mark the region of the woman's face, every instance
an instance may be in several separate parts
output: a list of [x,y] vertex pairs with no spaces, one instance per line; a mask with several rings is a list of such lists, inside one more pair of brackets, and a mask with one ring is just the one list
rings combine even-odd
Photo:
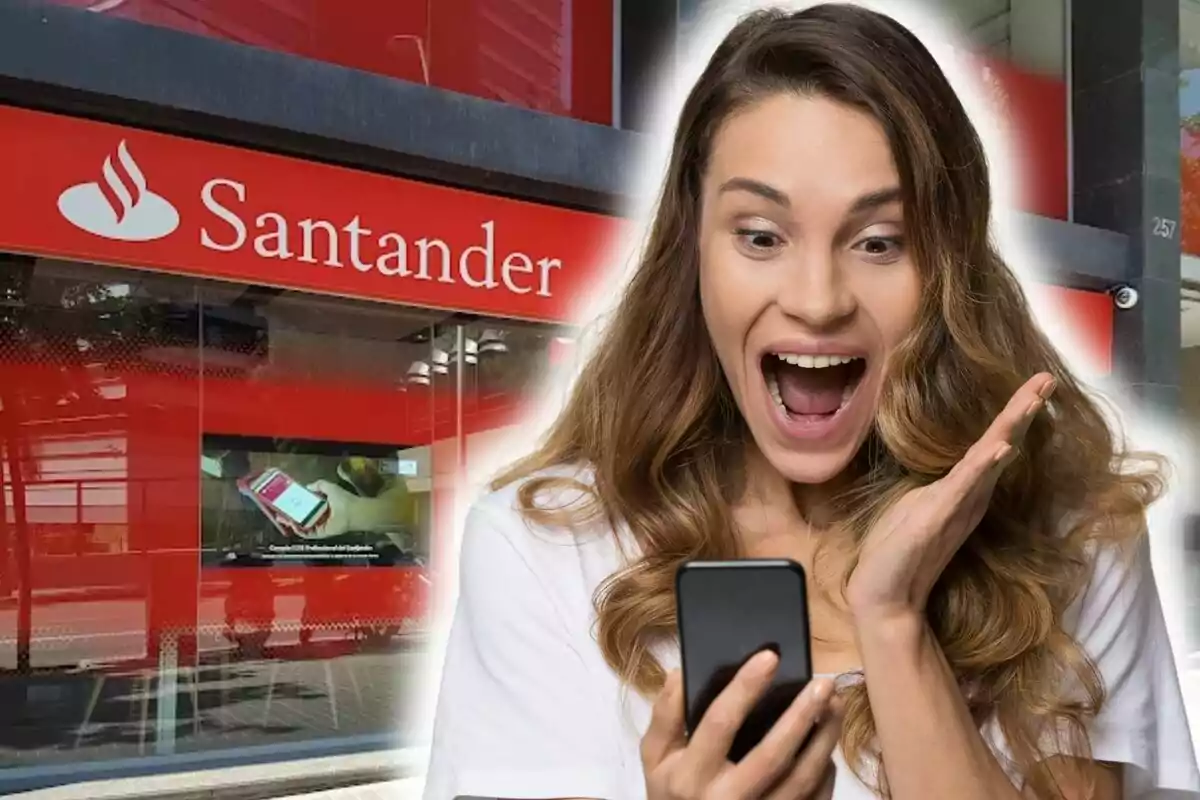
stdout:
[[920,289],[918,272],[907,247],[897,171],[883,129],[868,115],[825,98],[788,93],[771,96],[728,119],[716,136],[704,183],[700,231],[701,297],[707,327],[737,403],[762,454],[786,478],[797,483],[822,484],[840,475],[867,437],[877,408],[886,360],[916,322]]

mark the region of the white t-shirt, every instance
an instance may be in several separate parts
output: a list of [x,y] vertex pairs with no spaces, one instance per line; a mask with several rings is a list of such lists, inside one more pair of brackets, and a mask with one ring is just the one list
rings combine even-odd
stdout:
[[[626,564],[614,532],[602,529],[583,536],[531,527],[516,510],[516,486],[509,486],[476,502],[468,517],[461,546],[459,599],[447,643],[424,799],[451,800],[460,796],[528,800],[552,798],[636,799],[646,797],[638,744],[649,722],[651,704],[621,683],[605,661],[594,637],[593,594],[600,583]],[[1108,699],[1090,731],[1094,758],[1125,764],[1126,800],[1177,800],[1200,798],[1200,778],[1161,606],[1146,556],[1131,570],[1112,554],[1100,554],[1092,582],[1070,616],[1074,634],[1095,661],[1105,681]],[[875,794],[856,779],[838,754],[835,800],[874,800]],[[678,666],[678,650],[661,653],[667,669]],[[992,746],[1004,752],[993,729]]]

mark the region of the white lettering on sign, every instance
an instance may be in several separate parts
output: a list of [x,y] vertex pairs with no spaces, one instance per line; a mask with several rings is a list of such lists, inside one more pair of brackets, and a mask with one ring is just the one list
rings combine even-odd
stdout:
[[237,215],[219,203],[215,197],[215,190],[219,187],[232,188],[238,201],[245,202],[246,196],[246,189],[244,185],[233,181],[222,179],[213,179],[205,184],[201,193],[202,202],[206,208],[233,229],[234,235],[232,241],[227,244],[220,243],[211,236],[206,228],[201,227],[200,238],[203,247],[222,252],[232,252],[241,248],[245,243],[247,236],[246,226]]
[[299,221],[299,226],[303,234],[303,251],[298,260],[308,263],[318,263],[318,259],[314,256],[316,231],[323,231],[325,235],[324,239],[326,246],[324,264],[333,267],[339,267],[343,266],[338,257],[339,247],[339,231],[330,222],[322,220],[304,219]]
[[373,265],[362,261],[361,256],[362,237],[370,236],[373,232],[360,226],[360,218],[356,215],[342,228],[350,237],[350,262],[355,269],[364,272],[369,272]]
[[262,211],[253,221],[253,232],[238,210],[249,201],[247,185],[224,177],[209,180],[201,190],[202,205],[215,218],[200,227],[200,244],[207,249],[227,253],[239,251],[249,244],[259,258],[304,262],[337,269],[348,265],[362,274],[374,271],[385,276],[452,284],[461,283],[473,289],[492,290],[499,287],[518,295],[534,293],[544,298],[553,296],[552,277],[563,265],[560,259],[500,250],[501,234],[493,219],[480,223],[480,237],[457,254],[448,242],[431,236],[410,240],[398,232],[385,231],[377,235],[357,214],[340,226],[334,221],[308,217],[292,223],[279,211]]
[[256,218],[256,227],[264,232],[254,238],[254,251],[261,257],[268,258],[291,259],[293,254],[288,245],[287,232],[287,219],[275,212],[265,212]]
[[384,251],[375,262],[375,267],[382,275],[391,276],[407,277],[411,275],[407,265],[407,244],[401,235],[393,233],[386,233],[379,237],[379,245]]
[[527,256],[521,253],[511,253],[505,259],[502,266],[502,278],[509,291],[518,294],[526,294],[533,290],[529,286],[518,284],[514,273],[532,274],[534,266],[532,260]]
[[[485,233],[486,244],[482,246],[477,245],[466,248],[459,259],[459,272],[464,282],[473,287],[491,289],[498,285],[494,276],[494,238],[495,224],[492,220],[482,224]],[[482,279],[477,280],[471,275],[469,259],[474,253],[483,257],[484,274]]]
[[440,281],[444,283],[453,283],[454,281],[450,273],[450,250],[448,245],[440,239],[427,239],[423,238],[416,241],[420,257],[417,275],[419,279],[430,280],[429,267],[429,251],[436,249],[441,255],[442,268]]

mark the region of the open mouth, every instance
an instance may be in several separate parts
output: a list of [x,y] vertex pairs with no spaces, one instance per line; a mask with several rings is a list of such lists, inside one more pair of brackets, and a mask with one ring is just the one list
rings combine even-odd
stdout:
[[866,360],[862,356],[846,355],[819,355],[780,353],[767,353],[762,360],[762,370],[768,390],[778,410],[789,420],[817,422],[832,418],[849,403],[866,370]]

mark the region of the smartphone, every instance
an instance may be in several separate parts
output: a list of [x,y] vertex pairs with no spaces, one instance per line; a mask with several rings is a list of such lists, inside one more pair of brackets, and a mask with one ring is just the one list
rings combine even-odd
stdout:
[[264,506],[302,530],[309,530],[319,521],[328,509],[328,503],[326,499],[293,480],[288,474],[276,468],[269,468],[260,475],[250,480],[247,485],[248,492]]
[[769,690],[747,717],[734,740],[728,758],[736,764],[762,740],[786,709],[812,679],[809,620],[804,569],[794,561],[749,559],[732,561],[693,561],[682,564],[676,575],[677,618],[685,693],[687,735],[692,736],[706,710],[750,658],[765,649],[773,650],[780,660]]

